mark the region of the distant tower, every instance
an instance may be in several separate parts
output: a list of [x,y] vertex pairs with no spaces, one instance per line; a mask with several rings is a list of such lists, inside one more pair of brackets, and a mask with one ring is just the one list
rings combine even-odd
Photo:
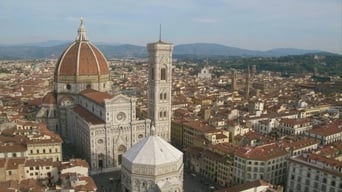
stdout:
[[314,75],[317,76],[318,74],[318,70],[316,65],[314,68]]
[[256,65],[252,65],[252,78],[253,80],[256,74]]
[[171,96],[172,74],[172,56],[173,46],[172,44],[161,41],[161,34],[158,42],[152,43],[147,44],[147,47],[149,55],[148,89],[148,115],[154,124],[156,128],[156,134],[164,139],[169,142],[171,135]]
[[236,72],[235,68],[232,72],[232,77],[231,90],[233,93],[236,89],[236,80],[237,82],[236,77]]
[[249,97],[250,87],[250,68],[248,65],[246,75],[246,99],[250,98]]

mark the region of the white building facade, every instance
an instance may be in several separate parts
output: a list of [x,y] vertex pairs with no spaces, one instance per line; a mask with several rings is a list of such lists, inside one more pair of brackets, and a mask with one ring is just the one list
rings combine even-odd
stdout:
[[291,158],[289,161],[289,171],[287,180],[286,191],[289,192],[295,192],[300,191],[307,192],[311,192],[332,191],[337,192],[342,191],[342,162],[338,160],[332,159],[327,157],[323,157],[315,154],[303,154],[303,155]]
[[149,119],[143,120],[136,119],[136,99],[122,95],[113,96],[107,93],[95,91],[96,90],[86,90],[81,92],[78,100],[79,104],[68,112],[69,124],[76,129],[70,129],[69,135],[73,138],[78,138],[73,143],[90,165],[92,170],[97,169],[120,167],[121,163],[122,154],[133,145],[150,134],[150,126],[151,122]]

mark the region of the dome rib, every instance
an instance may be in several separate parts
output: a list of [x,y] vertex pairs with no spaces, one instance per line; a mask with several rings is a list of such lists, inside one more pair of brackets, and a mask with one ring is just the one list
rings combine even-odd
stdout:
[[[82,42],[79,42],[78,45],[77,59],[76,64],[76,76],[79,76],[79,69],[80,55],[81,50]],[[77,81],[78,77],[77,79],[76,77],[76,83]]]
[[94,56],[96,63],[97,70],[100,75],[101,73],[101,69],[100,71],[99,63],[97,57],[97,56],[94,51],[92,47],[88,44],[88,48],[89,47],[91,51]]

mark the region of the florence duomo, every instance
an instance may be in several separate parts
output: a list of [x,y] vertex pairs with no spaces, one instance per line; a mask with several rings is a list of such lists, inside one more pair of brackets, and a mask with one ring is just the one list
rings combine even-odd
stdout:
[[37,115],[37,119],[47,124],[48,128],[60,134],[65,142],[71,143],[89,163],[92,170],[117,168],[121,166],[122,160],[122,155],[136,143],[150,135],[150,130],[152,125],[155,127],[157,135],[170,142],[171,120],[171,88],[172,44],[166,43],[160,40],[155,43],[151,43],[147,45],[149,56],[148,91],[148,111],[149,119],[139,119],[136,115],[136,98],[121,94],[116,95],[112,95],[112,86],[110,76],[110,70],[106,59],[99,49],[92,44],[88,39],[86,35],[86,31],[82,18],[78,29],[76,39],[61,55],[56,65],[54,76],[54,90],[46,95],[43,100],[42,107]]
[[114,1],[61,0],[57,1],[25,1],[1,0],[0,5],[0,23],[4,23],[0,31],[0,192],[48,191],[53,192],[229,192],[233,191],[276,192],[342,192],[342,82],[341,11],[342,1],[279,0],[247,1]]

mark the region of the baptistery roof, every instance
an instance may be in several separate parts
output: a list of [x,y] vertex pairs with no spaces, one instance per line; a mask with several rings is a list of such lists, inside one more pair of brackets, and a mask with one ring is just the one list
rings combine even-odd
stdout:
[[[67,78],[59,78],[62,77],[70,77],[68,79],[72,81],[77,81],[77,79],[83,79],[77,77],[82,76],[104,76],[102,75],[109,76],[109,70],[107,60],[98,48],[88,41],[85,28],[83,24],[83,20],[81,18],[81,22],[76,39],[63,53],[58,60],[57,65],[55,71],[55,77],[57,82],[61,79],[65,79]],[[76,78],[70,78],[74,76]]]
[[132,146],[127,152],[123,154],[123,158],[133,164],[138,165],[149,165],[154,166],[178,162],[183,157],[183,153],[177,149],[160,137],[155,135],[150,136],[145,138],[138,143]]

